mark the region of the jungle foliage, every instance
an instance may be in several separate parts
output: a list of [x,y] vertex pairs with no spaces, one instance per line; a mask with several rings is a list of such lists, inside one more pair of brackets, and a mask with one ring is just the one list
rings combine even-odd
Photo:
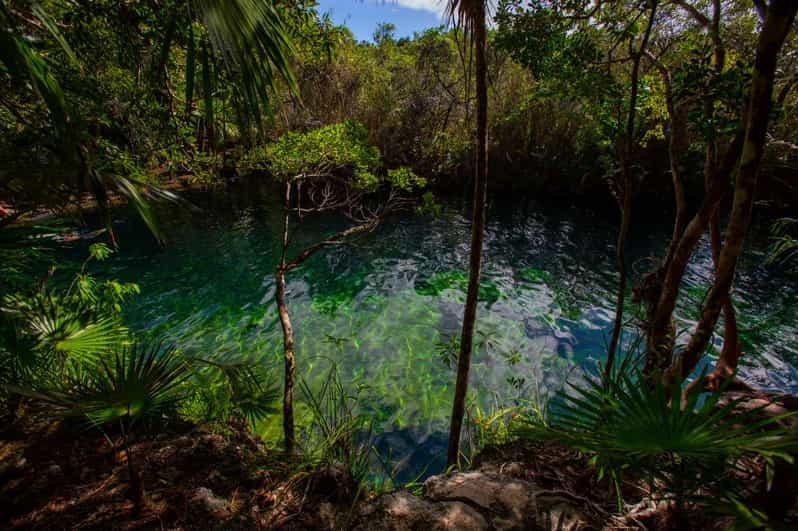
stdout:
[[[757,199],[769,199],[781,206],[798,204],[793,176],[798,169],[798,39],[794,27],[797,5],[789,0],[744,2],[501,0],[492,12],[482,0],[449,2],[456,23],[397,40],[390,25],[378,26],[373,42],[361,42],[317,12],[315,1],[193,0],[113,2],[3,0],[0,4],[0,278],[0,397],[13,420],[24,402],[43,405],[42,414],[117,433],[127,455],[132,498],[139,509],[143,495],[129,443],[132,432],[179,420],[253,423],[276,414],[281,392],[259,359],[214,357],[129,333],[121,310],[138,286],[92,277],[91,263],[111,257],[111,246],[95,243],[77,273],[66,278],[53,269],[39,243],[61,229],[53,223],[21,223],[32,213],[80,214],[95,205],[114,248],[110,209],[113,198],[124,197],[163,242],[151,201],[180,199],[166,185],[235,181],[242,172],[282,188],[282,234],[274,297],[283,335],[282,437],[289,454],[298,449],[293,404],[295,349],[284,276],[319,251],[374,230],[391,213],[416,206],[424,187],[459,191],[474,187],[470,270],[430,278],[420,289],[429,295],[454,287],[467,291],[462,334],[440,349],[447,365],[459,364],[448,461],[458,464],[478,303],[497,301],[496,287],[479,281],[489,188],[526,188],[546,197],[583,195],[595,204],[615,203],[621,218],[616,254],[619,276],[614,327],[602,376],[560,396],[546,414],[526,414],[514,435],[565,442],[594,458],[592,464],[620,490],[620,475],[630,469],[646,477],[651,493],[663,488],[680,507],[698,493],[737,499],[737,491],[712,492],[742,456],[790,460],[796,438],[756,412],[735,413],[736,402],[721,404],[721,391],[734,384],[743,342],[738,339],[733,301],[735,272]],[[320,442],[316,462],[347,461],[359,483],[367,478],[370,448],[357,438],[368,428],[334,371],[318,396],[298,380],[315,421],[305,434]],[[628,274],[625,244],[640,196],[666,197],[675,212],[671,242],[638,279]],[[714,277],[701,303],[697,322],[683,338],[675,329],[674,311],[687,265],[705,234],[710,240]],[[641,306],[644,364],[630,373],[616,361],[628,289],[633,282],[633,300]],[[290,246],[306,215],[341,213],[348,225],[301,250]],[[774,260],[795,257],[794,220],[776,224]],[[721,321],[725,343],[712,372],[695,373]],[[529,283],[548,280],[539,272],[527,271]],[[423,195],[424,208],[434,210],[433,196]]]

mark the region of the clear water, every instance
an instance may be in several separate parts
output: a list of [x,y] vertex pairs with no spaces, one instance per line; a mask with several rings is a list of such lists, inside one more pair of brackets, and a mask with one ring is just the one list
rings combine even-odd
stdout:
[[[288,305],[296,331],[298,372],[311,383],[320,379],[334,360],[349,387],[360,390],[360,408],[374,419],[379,451],[405,463],[398,480],[408,480],[421,471],[437,472],[442,468],[455,371],[440,354],[460,328],[467,274],[469,233],[468,204],[454,202],[446,204],[441,218],[432,220],[409,214],[398,216],[352,245],[325,249],[288,277]],[[611,325],[616,275],[614,261],[615,221],[578,207],[549,206],[531,201],[491,204],[485,249],[483,290],[478,319],[478,345],[471,372],[472,403],[488,410],[544,396],[595,367],[602,358]],[[252,198],[258,194],[227,194],[220,191],[192,198],[201,210],[189,216],[172,212],[161,214],[170,244],[160,249],[134,217],[121,217],[115,225],[122,248],[114,258],[98,266],[100,275],[138,283],[143,292],[126,307],[126,320],[133,330],[167,337],[192,354],[246,355],[270,360],[278,374],[281,369],[281,333],[275,310],[273,278],[281,228],[277,203]],[[765,265],[767,234],[764,228],[752,234],[738,274],[735,291],[745,352],[741,376],[757,387],[798,393],[798,362],[797,279]],[[689,329],[711,277],[711,262],[705,241],[687,272],[678,318],[680,326]],[[639,269],[647,257],[661,253],[670,231],[670,216],[664,215],[656,220],[639,221],[631,238],[630,263]],[[328,216],[293,225],[292,248],[296,251],[343,226],[343,219]],[[85,243],[77,243],[62,253],[76,259],[85,256]],[[277,432],[276,425],[263,428],[267,437]],[[627,342],[635,335],[630,327]]]

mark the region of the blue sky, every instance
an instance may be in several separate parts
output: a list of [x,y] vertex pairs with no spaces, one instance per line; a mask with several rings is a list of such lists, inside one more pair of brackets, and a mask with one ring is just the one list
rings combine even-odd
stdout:
[[353,33],[358,40],[371,40],[375,28],[379,22],[389,22],[396,26],[396,37],[412,36],[414,32],[420,32],[427,28],[441,25],[443,21],[442,15],[446,0],[318,0],[318,9],[320,13],[330,12],[332,20],[336,23],[346,25]]

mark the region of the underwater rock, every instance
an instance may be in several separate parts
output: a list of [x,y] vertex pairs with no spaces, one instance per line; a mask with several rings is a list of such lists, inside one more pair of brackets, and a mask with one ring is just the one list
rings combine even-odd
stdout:
[[447,445],[447,434],[435,431],[431,429],[423,430],[413,427],[395,429],[374,437],[373,445],[381,455],[389,455],[396,470],[395,480],[399,483],[404,483],[417,480],[418,476],[417,470],[443,470],[445,466],[445,456]]

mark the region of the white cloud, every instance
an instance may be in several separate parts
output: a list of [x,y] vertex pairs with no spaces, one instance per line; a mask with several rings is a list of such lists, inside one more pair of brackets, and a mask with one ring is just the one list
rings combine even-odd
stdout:
[[397,5],[408,8],[428,11],[436,14],[442,16],[446,7],[446,0],[388,0],[389,2],[393,1]]

